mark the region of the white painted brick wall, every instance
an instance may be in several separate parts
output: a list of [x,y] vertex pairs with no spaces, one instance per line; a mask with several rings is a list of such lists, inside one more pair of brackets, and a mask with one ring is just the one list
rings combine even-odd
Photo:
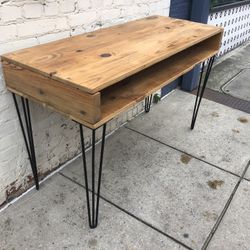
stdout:
[[[27,0],[0,0],[0,55],[15,50],[40,44],[82,33],[124,22],[153,14],[168,15],[170,0]],[[0,205],[10,198],[16,193],[21,193],[30,185],[29,180],[31,175],[31,170],[16,113],[13,103],[12,97],[5,87],[2,71],[0,66]],[[78,127],[75,123],[66,119],[62,116],[45,108],[35,103],[31,103],[31,108],[38,165],[39,173],[42,175],[48,173],[80,152],[80,145]],[[143,109],[143,104],[141,103],[136,107],[114,119],[108,123],[107,128],[108,133],[115,129],[128,120],[131,119]],[[86,145],[90,146],[90,131],[85,128],[86,140]]]
[[22,11],[23,11],[23,17],[26,18],[37,18],[41,17],[43,9],[43,5],[39,3],[32,3],[30,4],[24,4]]

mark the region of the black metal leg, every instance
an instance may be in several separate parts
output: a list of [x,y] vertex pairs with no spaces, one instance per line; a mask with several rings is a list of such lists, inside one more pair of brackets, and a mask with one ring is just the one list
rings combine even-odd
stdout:
[[146,97],[145,100],[145,111],[147,114],[150,110],[152,102],[152,93],[151,95]]
[[203,77],[205,65],[205,62],[203,62],[201,71],[199,83],[197,91],[195,103],[193,113],[191,125],[191,128],[193,131],[195,124],[199,109],[202,98],[207,84],[211,71],[215,57],[216,56],[214,56],[209,59],[209,60],[206,72],[204,79],[203,86],[202,83]]
[[29,105],[29,100],[22,97],[21,98],[22,108],[24,116],[25,123],[26,129],[26,133],[25,130],[24,125],[20,111],[16,97],[16,96],[13,92],[13,97],[21,128],[25,143],[30,162],[33,174],[36,187],[37,191],[39,188],[39,182],[37,170],[37,166],[36,159],[34,143],[33,136],[31,120]]
[[99,167],[98,175],[97,188],[97,192],[95,192],[96,188],[95,173],[95,143],[96,131],[94,128],[92,131],[92,166],[91,170],[92,174],[91,177],[92,181],[92,185],[91,202],[90,201],[88,178],[87,166],[85,150],[84,138],[83,129],[81,124],[79,124],[80,126],[80,132],[82,151],[83,164],[86,194],[87,204],[88,215],[89,225],[91,229],[96,228],[98,224],[99,204],[100,195],[101,179],[102,172],[103,158],[105,142],[106,124],[103,125],[101,148]]

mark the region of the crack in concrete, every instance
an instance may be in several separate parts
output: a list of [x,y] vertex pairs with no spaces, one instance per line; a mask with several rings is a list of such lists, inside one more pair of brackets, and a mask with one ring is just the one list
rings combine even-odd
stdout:
[[249,161],[246,166],[243,172],[233,190],[221,213],[213,228],[207,238],[202,247],[202,250],[206,250],[213,237],[217,230],[220,224],[228,209],[237,191],[240,184],[244,178],[245,175],[250,165],[250,161]]

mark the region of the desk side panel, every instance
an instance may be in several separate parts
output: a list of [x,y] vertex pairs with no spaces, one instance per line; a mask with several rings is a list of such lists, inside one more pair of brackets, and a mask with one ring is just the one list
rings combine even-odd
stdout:
[[46,106],[65,115],[71,119],[75,120],[83,124],[88,123],[93,124],[99,121],[101,117],[100,106],[100,93],[92,94],[85,93],[81,90],[60,82],[23,68],[15,65],[6,61],[3,61],[3,69],[6,85],[8,90],[17,94],[33,100]]
[[212,37],[206,40],[209,41],[209,47],[215,49],[213,50],[217,50],[217,54],[219,51],[221,46],[223,35],[223,29],[221,29],[221,32],[217,34],[212,36]]

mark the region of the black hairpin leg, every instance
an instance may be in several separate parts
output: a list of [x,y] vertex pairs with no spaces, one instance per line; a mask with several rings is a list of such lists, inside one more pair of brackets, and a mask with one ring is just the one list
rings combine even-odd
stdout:
[[91,229],[96,228],[98,224],[99,202],[100,196],[101,178],[102,172],[103,158],[105,141],[106,125],[105,123],[103,126],[102,136],[101,149],[99,167],[97,183],[97,191],[96,193],[95,168],[95,143],[96,131],[94,128],[92,131],[92,166],[91,170],[92,174],[91,177],[92,181],[91,190],[92,191],[91,196],[91,203],[90,200],[88,178],[87,166],[86,159],[85,149],[84,138],[83,129],[81,124],[79,124],[80,126],[80,133],[82,149],[83,166],[84,170],[85,186],[86,191],[87,207],[88,213],[89,225]]
[[209,59],[207,68],[206,73],[204,77],[204,81],[202,86],[202,83],[204,70],[205,66],[205,62],[203,62],[201,71],[199,83],[197,92],[196,97],[194,108],[191,125],[191,127],[192,131],[195,125],[195,124],[199,109],[202,98],[208,81],[211,71],[215,57],[216,56],[214,56]]
[[13,97],[21,128],[25,143],[30,162],[33,174],[36,187],[37,191],[39,188],[39,182],[37,170],[37,166],[36,159],[34,143],[33,136],[31,120],[29,105],[29,100],[22,97],[21,98],[22,108],[25,122],[26,130],[26,132],[24,126],[24,125],[20,111],[16,97],[16,96],[13,92]]
[[150,110],[152,102],[152,93],[151,95],[146,97],[145,100],[145,111],[147,114]]

